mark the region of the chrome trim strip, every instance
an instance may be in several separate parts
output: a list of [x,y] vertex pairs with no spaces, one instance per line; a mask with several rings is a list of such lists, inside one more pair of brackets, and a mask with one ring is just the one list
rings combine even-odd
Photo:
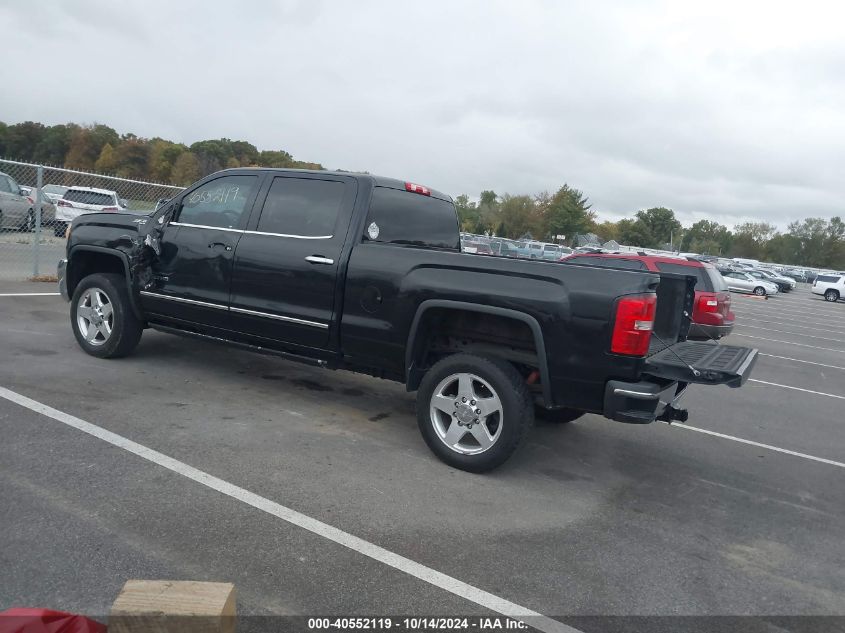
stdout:
[[324,329],[328,329],[329,328],[328,324],[274,314],[240,308],[234,307],[230,307],[230,311],[253,316],[257,316],[267,318],[293,323],[319,328]]
[[238,229],[227,228],[221,227],[216,227],[204,225],[200,225],[188,223],[171,222],[168,224],[175,226],[180,226],[193,228],[197,228],[222,231],[243,234],[245,231]]
[[616,395],[623,395],[639,399],[646,399],[651,400],[658,399],[660,394],[656,394],[643,392],[634,391],[625,389],[615,388],[613,393]]
[[140,295],[160,299],[168,300],[195,305],[203,307],[208,307],[223,310],[229,310],[228,306],[206,302],[184,298],[145,291],[140,291]]
[[246,234],[292,238],[298,239],[315,240],[331,239],[334,235],[316,236],[307,236],[291,234],[284,234],[269,232],[248,230],[243,232]]

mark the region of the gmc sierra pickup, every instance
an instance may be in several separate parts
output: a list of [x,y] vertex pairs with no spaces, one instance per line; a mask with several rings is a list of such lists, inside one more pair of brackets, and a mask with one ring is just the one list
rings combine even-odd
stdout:
[[418,426],[428,446],[444,463],[478,473],[501,465],[523,441],[534,420],[535,406],[548,418],[565,423],[589,411],[629,424],[686,419],[687,412],[675,406],[689,383],[740,386],[749,376],[757,350],[687,340],[696,278],[689,276],[515,259],[461,253],[456,209],[449,197],[421,185],[363,174],[273,169],[233,169],[209,175],[147,215],[104,213],[83,215],[72,222],[67,243],[67,259],[59,263],[60,292],[71,302],[71,325],[82,350],[102,359],[131,353],[145,328],[216,341],[328,368],[342,368],[397,381],[418,392]]

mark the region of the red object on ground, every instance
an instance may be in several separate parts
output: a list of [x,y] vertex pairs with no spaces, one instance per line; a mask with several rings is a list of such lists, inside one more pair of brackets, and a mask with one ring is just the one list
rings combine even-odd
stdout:
[[0,612],[0,633],[107,633],[107,626],[80,615],[46,609],[34,608],[15,608]]

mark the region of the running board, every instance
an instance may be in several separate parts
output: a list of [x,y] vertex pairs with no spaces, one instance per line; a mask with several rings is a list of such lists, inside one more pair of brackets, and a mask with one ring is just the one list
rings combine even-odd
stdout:
[[245,350],[266,355],[276,356],[289,360],[306,364],[317,367],[328,368],[328,361],[300,355],[251,344],[245,343],[211,335],[189,331],[156,323],[149,323],[149,328],[165,333],[219,343]]

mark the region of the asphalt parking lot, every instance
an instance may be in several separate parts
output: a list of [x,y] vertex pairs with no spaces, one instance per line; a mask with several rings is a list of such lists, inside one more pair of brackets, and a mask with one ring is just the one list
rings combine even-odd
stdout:
[[235,582],[242,615],[485,614],[497,603],[564,620],[586,631],[590,625],[576,616],[845,615],[845,301],[829,305],[804,287],[766,301],[733,295],[738,324],[728,342],[758,347],[762,353],[750,382],[741,389],[693,387],[687,395],[688,425],[622,425],[592,415],[565,426],[538,424],[528,444],[501,469],[483,476],[447,468],[428,451],[416,427],[413,396],[400,385],[344,372],[332,372],[149,331],[130,358],[103,362],[83,354],[72,337],[66,304],[58,297],[27,294],[54,291],[52,284],[0,283],[0,482],[0,567],[0,606],[41,606],[103,616],[127,578],[156,578]]

